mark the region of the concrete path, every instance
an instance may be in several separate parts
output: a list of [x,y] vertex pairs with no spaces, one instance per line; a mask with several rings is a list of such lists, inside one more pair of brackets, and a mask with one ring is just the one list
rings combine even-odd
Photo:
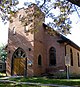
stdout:
[[61,85],[49,84],[43,84],[39,83],[27,82],[19,82],[7,80],[0,80],[0,82],[9,82],[13,83],[17,85],[26,84],[26,85],[30,85],[43,86],[48,86],[61,87],[76,87],[74,86],[67,86]]
[[[11,77],[3,77],[3,78],[0,78],[0,82],[10,82],[16,84],[16,85],[26,84],[26,85],[36,85],[36,86],[52,86],[52,87],[80,87],[80,86],[65,86],[65,85],[56,85],[56,84],[41,84],[41,83],[33,83],[33,82],[16,82],[16,81],[10,81],[10,80],[6,80],[10,78],[15,78],[15,77],[17,78],[21,76],[17,76],[17,77],[16,76],[11,76]],[[22,77],[22,76],[21,77]]]

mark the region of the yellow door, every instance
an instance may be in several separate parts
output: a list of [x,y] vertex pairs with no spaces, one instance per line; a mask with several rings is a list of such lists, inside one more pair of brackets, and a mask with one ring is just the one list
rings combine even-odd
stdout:
[[25,58],[14,58],[13,71],[13,75],[20,75],[18,76],[23,75],[24,75],[25,62]]

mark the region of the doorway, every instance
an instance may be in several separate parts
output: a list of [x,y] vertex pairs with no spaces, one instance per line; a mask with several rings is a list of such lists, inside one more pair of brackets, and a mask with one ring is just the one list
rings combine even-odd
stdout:
[[27,73],[27,66],[26,55],[25,51],[21,48],[20,47],[16,50],[15,51],[13,54],[12,59],[12,68],[11,72],[12,70],[12,75],[23,76],[25,72],[25,69]]

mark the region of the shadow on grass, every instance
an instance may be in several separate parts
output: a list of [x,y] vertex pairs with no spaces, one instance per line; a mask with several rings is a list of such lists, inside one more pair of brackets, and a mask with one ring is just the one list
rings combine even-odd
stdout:
[[[30,82],[34,83],[47,84],[52,84],[63,85],[70,86],[80,85],[80,79],[51,79],[44,77],[31,77],[27,78],[11,78],[10,80],[18,82]],[[77,86],[79,87],[80,87],[80,86]]]
[[0,87],[40,87],[42,86],[31,85],[23,84],[19,84],[7,83],[0,83]]

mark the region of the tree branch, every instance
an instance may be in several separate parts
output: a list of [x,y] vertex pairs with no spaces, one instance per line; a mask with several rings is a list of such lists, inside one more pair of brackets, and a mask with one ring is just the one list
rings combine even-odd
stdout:
[[41,9],[46,2],[46,0],[44,0],[43,4],[40,6]]
[[78,5],[76,6],[80,7],[80,0],[67,0],[73,4]]

